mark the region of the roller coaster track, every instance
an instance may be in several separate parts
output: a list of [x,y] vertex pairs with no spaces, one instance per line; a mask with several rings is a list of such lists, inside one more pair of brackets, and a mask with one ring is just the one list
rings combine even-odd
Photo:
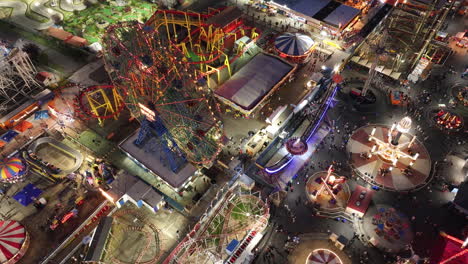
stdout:
[[[145,234],[145,241],[146,243],[145,248],[140,251],[135,261],[131,262],[122,261],[115,256],[111,257],[113,263],[120,264],[152,264],[157,262],[161,254],[160,250],[161,246],[160,242],[159,235],[154,235],[159,233],[158,229],[151,223],[146,223],[147,216],[139,211],[132,209],[127,209],[125,210],[117,211],[113,216],[117,221],[124,216],[131,215],[135,217],[139,220],[144,223],[144,225],[138,226],[129,226],[124,229],[124,231],[137,231],[141,232]],[[150,259],[146,261],[141,261],[144,255],[151,245],[152,236],[153,234],[155,241],[154,245],[158,248],[156,250],[157,254]],[[145,225],[147,225],[153,232],[144,231]]]
[[[224,197],[221,203],[211,215],[210,220],[203,224],[203,227],[198,229],[195,234],[191,235],[189,234],[186,239],[179,244],[171,253],[170,256],[162,263],[184,263],[190,260],[188,255],[199,254],[208,255],[209,248],[215,249],[211,253],[220,257],[222,253],[224,242],[227,238],[235,233],[238,234],[252,230],[260,231],[265,227],[268,222],[269,214],[268,206],[257,196],[250,194],[242,194],[236,198],[236,201],[252,201],[261,203],[260,207],[262,211],[255,220],[254,224],[248,224],[242,228],[242,225],[232,227],[233,231],[229,232],[228,228],[229,226],[233,211],[236,205],[233,203],[226,204],[226,202],[230,202],[234,194],[231,189]],[[223,226],[220,233],[214,234],[206,234],[208,229],[217,217],[221,217],[224,219]],[[214,241],[219,238],[218,244]],[[216,245],[213,247],[207,247],[211,245]]]
[[[185,45],[187,43],[187,39],[195,38],[195,34],[201,34],[201,29],[213,27],[220,29],[219,33],[213,32],[214,36],[211,40],[211,42],[216,43],[221,42],[221,47],[214,47],[210,53],[197,52],[194,48],[192,52],[201,58],[204,58],[199,61],[186,61],[190,64],[201,65],[207,65],[221,59],[223,55],[228,59],[230,65],[243,54],[246,49],[245,47],[229,60],[228,56],[224,53],[225,46],[224,45],[224,39],[240,33],[243,36],[245,31],[256,29],[255,28],[244,26],[240,24],[230,32],[224,32],[219,25],[212,23],[206,23],[205,20],[221,12],[224,8],[219,9],[212,9],[211,13],[205,14],[172,10],[158,10],[153,15],[145,24],[145,26],[151,27],[157,30],[162,26],[178,25],[187,28],[189,32],[189,36],[182,40],[180,44],[175,46]],[[214,73],[227,67],[227,65],[221,65],[216,69],[206,70],[205,75]],[[196,29],[192,30],[189,29],[196,26]],[[252,35],[251,38],[256,39],[257,37]]]

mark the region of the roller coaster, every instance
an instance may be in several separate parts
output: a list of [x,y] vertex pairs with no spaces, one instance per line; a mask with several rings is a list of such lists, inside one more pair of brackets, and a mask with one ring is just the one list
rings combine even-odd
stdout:
[[253,233],[256,234],[264,229],[268,223],[269,215],[269,209],[267,204],[260,198],[258,193],[242,193],[240,186],[236,184],[224,193],[220,192],[217,197],[211,210],[204,214],[202,218],[180,243],[176,247],[166,259],[163,263],[167,264],[172,263],[222,263],[227,259],[231,259],[233,256],[226,253],[225,249],[229,242],[235,239],[239,241]]
[[187,12],[175,10],[158,10],[145,24],[145,26],[167,36],[168,40],[185,54],[185,63],[197,65],[201,73],[208,77],[213,74],[217,74],[217,82],[222,81],[221,73],[226,72],[231,77],[231,64],[244,53],[246,48],[245,43],[240,43],[234,50],[234,43],[241,37],[246,36],[253,40],[257,39],[260,33],[256,28],[245,26],[240,17],[241,11],[234,7],[225,7],[227,8],[214,9],[210,8],[206,13]]

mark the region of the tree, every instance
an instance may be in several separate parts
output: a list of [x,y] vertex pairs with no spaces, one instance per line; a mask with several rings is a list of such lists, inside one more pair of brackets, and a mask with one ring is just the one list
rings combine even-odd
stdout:
[[41,52],[41,49],[36,44],[32,43],[28,43],[23,46],[22,50],[27,53],[30,59],[35,62],[38,62],[38,59]]

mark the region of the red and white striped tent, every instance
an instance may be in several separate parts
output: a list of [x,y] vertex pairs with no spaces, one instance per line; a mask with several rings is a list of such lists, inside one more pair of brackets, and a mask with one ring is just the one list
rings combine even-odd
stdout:
[[309,255],[308,259],[307,264],[342,264],[342,262],[340,258],[333,252],[327,249],[318,249],[314,251]]
[[19,260],[24,253],[27,247],[27,233],[23,225],[15,221],[0,221],[0,263],[5,264],[9,264],[14,263]]

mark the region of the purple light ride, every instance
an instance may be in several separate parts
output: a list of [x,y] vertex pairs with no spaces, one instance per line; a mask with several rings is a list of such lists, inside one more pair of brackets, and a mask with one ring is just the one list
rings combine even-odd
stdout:
[[[339,87],[340,86],[336,85],[330,97],[327,99],[325,108],[323,112],[322,112],[318,121],[319,122],[316,122],[314,127],[309,134],[304,142],[308,142],[310,140],[317,130],[323,119],[328,111],[337,91]],[[282,159],[286,158],[287,159],[282,165],[277,168],[274,168],[276,164],[270,167],[265,168],[265,172],[272,174],[276,173],[280,171],[290,164],[294,158],[295,155],[289,153]]]

